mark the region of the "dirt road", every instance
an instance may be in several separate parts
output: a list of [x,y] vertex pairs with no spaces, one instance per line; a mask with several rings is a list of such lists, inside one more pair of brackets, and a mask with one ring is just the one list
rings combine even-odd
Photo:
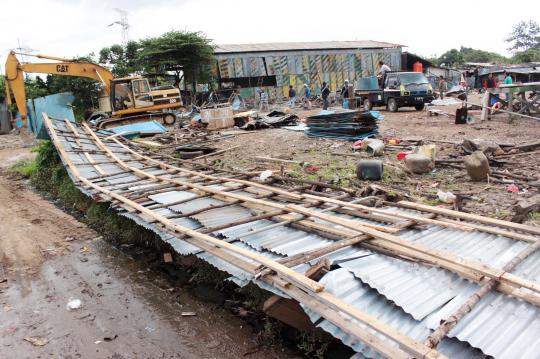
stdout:
[[[32,156],[27,149],[18,149],[9,146],[0,150],[0,202],[0,349],[2,358],[165,358],[238,358],[246,355],[250,358],[284,358],[294,357],[279,348],[257,349],[253,330],[240,319],[216,305],[200,302],[179,288],[171,288],[161,274],[152,271],[110,246],[92,230],[27,188],[20,180],[7,172],[5,167],[22,158]],[[79,309],[67,310],[67,302],[77,298],[82,302]],[[196,316],[184,316],[185,312],[195,312]],[[2,136],[5,145],[7,136]]]

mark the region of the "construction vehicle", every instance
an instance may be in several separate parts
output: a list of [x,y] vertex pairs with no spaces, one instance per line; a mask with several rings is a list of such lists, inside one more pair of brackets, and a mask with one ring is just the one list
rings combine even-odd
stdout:
[[140,76],[117,78],[106,68],[89,62],[42,55],[24,55],[36,57],[40,59],[52,60],[57,62],[29,63],[22,63],[16,58],[17,53],[11,51],[7,58],[5,68],[7,103],[12,104],[10,90],[12,91],[21,119],[25,124],[27,119],[26,96],[24,86],[24,73],[40,73],[64,76],[84,77],[96,80],[103,84],[103,93],[99,101],[99,111],[95,111],[86,119],[103,128],[120,121],[125,122],[135,122],[147,119],[155,119],[165,124],[172,125],[176,120],[177,110],[183,106],[179,89],[172,86],[162,86],[158,88],[151,88],[147,79]]

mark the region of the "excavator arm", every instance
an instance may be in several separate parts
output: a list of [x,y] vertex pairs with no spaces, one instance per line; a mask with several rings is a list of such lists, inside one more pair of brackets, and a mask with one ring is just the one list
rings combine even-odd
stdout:
[[104,91],[106,95],[110,95],[110,87],[113,76],[111,72],[104,67],[90,63],[42,55],[37,55],[34,57],[58,61],[54,63],[25,63],[21,64],[17,58],[15,52],[11,51],[7,58],[5,67],[6,83],[6,96],[8,105],[12,103],[11,99],[10,90],[13,94],[19,112],[23,121],[27,120],[26,97],[24,87],[24,73],[40,73],[89,78],[102,82],[104,86]]

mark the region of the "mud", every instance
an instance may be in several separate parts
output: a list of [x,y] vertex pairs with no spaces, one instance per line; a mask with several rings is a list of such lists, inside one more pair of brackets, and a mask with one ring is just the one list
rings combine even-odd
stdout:
[[[253,328],[219,304],[201,300],[186,289],[172,284],[166,273],[152,269],[149,261],[137,260],[112,246],[91,229],[29,189],[18,176],[5,169],[23,158],[33,157],[28,148],[20,148],[20,142],[11,136],[2,136],[5,145],[0,150],[0,267],[0,358],[7,358],[175,358],[294,358],[295,354],[277,345],[261,345]],[[83,303],[79,309],[67,310],[67,302],[77,298]],[[198,288],[202,295],[210,295],[204,288]],[[194,316],[186,316],[185,312],[194,312]]]

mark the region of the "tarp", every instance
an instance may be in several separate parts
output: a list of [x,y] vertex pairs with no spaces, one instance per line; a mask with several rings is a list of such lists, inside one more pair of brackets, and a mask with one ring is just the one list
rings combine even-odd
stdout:
[[124,137],[130,138],[138,136],[150,136],[156,134],[167,132],[167,128],[158,122],[156,121],[147,121],[149,122],[144,122],[114,127],[107,129],[115,133],[123,133]]
[[72,122],[75,122],[75,118],[72,107],[72,103],[75,97],[69,92],[65,92],[46,96],[27,101],[28,115],[28,127],[33,132],[37,139],[49,139],[47,132],[42,123],[42,113],[44,112],[48,114],[50,118],[61,120],[67,119]]

